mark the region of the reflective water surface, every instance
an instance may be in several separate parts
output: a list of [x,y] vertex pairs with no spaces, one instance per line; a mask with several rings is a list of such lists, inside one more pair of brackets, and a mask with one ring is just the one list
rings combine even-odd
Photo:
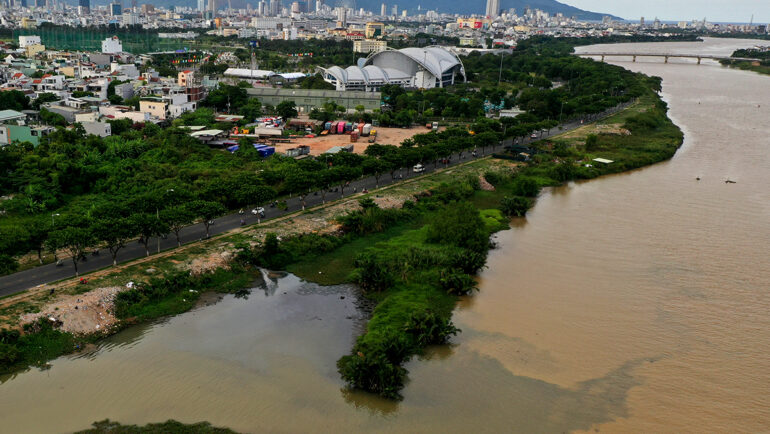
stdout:
[[[454,318],[462,331],[451,346],[435,348],[409,363],[410,379],[400,403],[345,391],[334,366],[363,328],[365,314],[358,308],[351,287],[320,288],[289,275],[276,279],[244,300],[232,297],[163,322],[124,331],[87,355],[57,359],[48,371],[31,370],[3,380],[0,386],[1,432],[64,432],[87,427],[92,421],[105,418],[139,424],[173,418],[187,422],[206,420],[246,432],[324,432],[350,430],[385,432],[554,432],[577,431],[636,432],[767,432],[770,428],[770,152],[770,77],[723,68],[711,62],[643,60],[632,64],[629,59],[621,66],[662,77],[672,117],[686,132],[685,144],[671,161],[628,173],[545,191],[530,215],[496,237],[500,247],[492,252],[477,295],[461,301]],[[583,50],[723,54],[760,42],[712,39],[703,43],[639,44],[587,47]]]

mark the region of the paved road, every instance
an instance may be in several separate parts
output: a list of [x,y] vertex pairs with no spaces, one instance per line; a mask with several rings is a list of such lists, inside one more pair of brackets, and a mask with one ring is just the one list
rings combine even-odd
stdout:
[[[39,285],[76,276],[72,260],[66,259],[62,265],[50,264],[44,265],[5,276],[0,277],[0,297],[14,294]],[[241,218],[245,218],[245,224],[249,225],[257,223],[257,218],[248,212],[243,215],[233,214],[218,218],[210,228],[211,236],[240,227]],[[108,249],[100,249],[97,255],[89,255],[86,261],[79,263],[79,273],[85,274],[111,265],[111,257]],[[554,128],[547,132],[543,132],[535,139],[527,137],[505,140],[503,144],[508,146],[512,143],[525,144],[572,130],[582,125],[581,120],[564,123],[561,129]],[[135,241],[130,243],[117,254],[118,264],[146,256],[143,245]],[[285,200],[289,209],[285,211],[274,208],[266,207],[266,216],[263,222],[300,210],[302,206],[298,196]],[[198,241],[205,237],[205,226],[200,223],[184,228],[180,233],[180,238],[183,244]],[[368,177],[351,183],[345,190],[346,197],[355,191],[360,192],[364,189],[371,190],[375,188],[375,177]],[[388,173],[380,177],[379,187],[385,186],[420,175],[402,168],[392,180]],[[176,240],[172,233],[167,239],[152,239],[150,253],[157,253],[159,244],[161,251],[176,247]],[[456,154],[451,156],[447,168],[473,159],[470,152],[465,152],[462,159]],[[320,193],[311,194],[305,198],[307,208],[319,205],[323,202]],[[584,119],[588,122],[610,115],[626,107],[628,103],[600,115],[595,115]],[[332,191],[326,194],[326,202],[341,199],[341,192]],[[494,150],[490,147],[479,149],[479,158],[492,152],[501,150],[501,146],[497,146]],[[423,174],[444,168],[444,164],[439,164],[437,168],[428,163]]]

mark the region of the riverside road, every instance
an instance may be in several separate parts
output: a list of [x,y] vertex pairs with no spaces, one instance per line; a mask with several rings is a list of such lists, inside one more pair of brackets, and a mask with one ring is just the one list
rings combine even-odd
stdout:
[[[76,276],[72,260],[65,259],[62,265],[48,264],[0,277],[0,297],[11,295],[44,284]],[[576,129],[584,124],[614,114],[632,103],[626,103],[600,114],[562,124],[560,129],[556,127],[538,134],[537,138],[523,137],[505,140],[501,145],[508,146],[515,143],[523,145],[569,131]],[[449,167],[468,162],[474,159],[469,150],[462,155],[455,154],[450,157],[448,164],[427,164],[423,173],[416,174],[404,168],[397,172],[394,180],[386,174],[380,178],[379,186],[382,187]],[[216,235],[241,227],[241,218],[245,220],[246,225],[256,224],[258,219],[247,210],[243,215],[236,213],[217,218],[210,228],[210,235]],[[112,264],[111,255],[107,249],[98,249],[95,254],[89,254],[86,261],[80,262],[78,266],[81,275],[107,267]],[[273,207],[265,207],[265,216],[260,222],[265,222],[301,210],[302,204],[298,196],[286,199],[287,209],[283,210]],[[144,257],[146,253],[143,245],[136,241],[128,243],[117,255],[118,264]],[[206,232],[203,223],[199,223],[184,228],[180,233],[181,244],[188,244],[205,238]],[[345,189],[345,194],[349,195],[356,191],[371,190],[376,187],[375,177],[367,177],[350,183]],[[308,194],[305,200],[306,208],[314,207],[323,203],[320,192]],[[176,238],[172,235],[160,240],[160,251],[176,247]],[[499,145],[494,149],[490,146],[478,149],[476,159],[500,149]],[[340,191],[331,190],[326,195],[327,203],[343,197]],[[154,238],[149,244],[151,255],[158,252],[158,240]]]

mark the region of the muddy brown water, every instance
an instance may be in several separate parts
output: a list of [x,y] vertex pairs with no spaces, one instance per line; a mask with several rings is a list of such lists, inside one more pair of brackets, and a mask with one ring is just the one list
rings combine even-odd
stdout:
[[[674,119],[686,132],[685,144],[671,161],[628,173],[545,191],[526,220],[515,221],[513,229],[497,234],[499,248],[491,252],[478,295],[462,300],[454,316],[462,331],[451,346],[433,348],[408,364],[410,379],[400,403],[345,391],[334,366],[337,358],[348,351],[365,320],[350,287],[319,288],[287,274],[243,299],[228,296],[212,305],[157,323],[124,331],[85,355],[57,358],[46,371],[34,369],[0,380],[1,432],[63,432],[85,428],[93,421],[106,418],[139,425],[171,418],[187,422],[206,420],[244,432],[341,432],[350,430],[384,432],[770,432],[770,126],[770,76],[672,59],[668,65],[653,59],[632,63],[620,65],[664,78],[664,93]],[[708,39],[705,43],[642,44],[587,47],[582,49],[721,54],[762,42]]]

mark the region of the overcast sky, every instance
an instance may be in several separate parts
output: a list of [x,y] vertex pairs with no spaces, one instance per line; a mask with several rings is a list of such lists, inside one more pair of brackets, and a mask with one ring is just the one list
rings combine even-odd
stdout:
[[770,0],[559,0],[562,2],[582,9],[612,14],[630,20],[637,20],[643,16],[650,21],[656,16],[662,20],[668,20],[675,21],[707,18],[710,22],[749,22],[753,13],[755,23],[770,23]]

